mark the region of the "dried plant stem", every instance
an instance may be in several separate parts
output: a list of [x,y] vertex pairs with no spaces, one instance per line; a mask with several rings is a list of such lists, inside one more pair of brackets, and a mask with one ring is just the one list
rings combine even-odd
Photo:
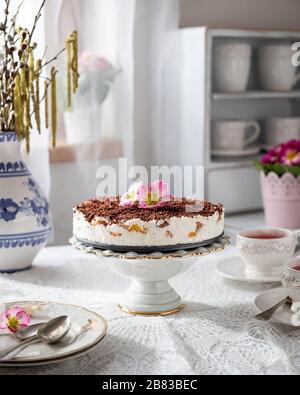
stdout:
[[45,104],[45,126],[47,130],[49,127],[49,101],[48,90],[49,84],[46,80],[44,84],[45,88],[44,96]]
[[41,65],[40,69],[38,70],[39,72],[50,64],[57,60],[58,60],[59,56],[65,52],[66,50],[66,48],[64,48],[56,54],[53,58]]
[[19,73],[16,77],[15,81],[14,96],[14,101],[15,121],[15,127],[16,133],[19,139],[23,138],[22,121],[21,116],[22,112],[21,105],[21,81]]
[[29,43],[31,43],[33,36],[37,26],[39,20],[42,14],[42,11],[44,7],[47,0],[43,0],[41,4],[38,12],[35,17],[34,22],[29,38]]
[[33,102],[35,117],[37,128],[39,133],[41,133],[41,125],[40,106],[40,79],[38,78],[39,74],[37,73],[36,72],[36,70],[40,70],[41,64],[41,60],[37,60],[35,66],[35,75],[38,77],[36,78],[35,79],[35,94]]
[[66,42],[67,58],[67,98],[68,106],[71,107],[72,105],[72,94],[76,93],[78,86],[79,77],[78,68],[78,34],[75,30],[68,38]]
[[54,67],[52,67],[51,72],[51,104],[52,118],[51,122],[52,128],[52,145],[54,149],[56,147],[57,131],[57,93],[56,74],[57,72]]

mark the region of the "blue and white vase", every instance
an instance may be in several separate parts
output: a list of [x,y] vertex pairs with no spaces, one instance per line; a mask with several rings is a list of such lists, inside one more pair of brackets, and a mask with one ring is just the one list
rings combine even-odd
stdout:
[[0,134],[0,272],[8,273],[25,270],[30,268],[35,257],[38,253],[46,244],[50,236],[51,232],[49,204],[42,191],[33,178],[30,172],[22,160],[21,153],[21,144],[18,140],[15,132],[4,132]]

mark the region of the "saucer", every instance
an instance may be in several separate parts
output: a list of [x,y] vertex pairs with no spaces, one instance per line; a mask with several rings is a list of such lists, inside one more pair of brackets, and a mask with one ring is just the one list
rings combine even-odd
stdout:
[[[255,305],[260,313],[267,310],[281,301],[288,296],[288,290],[284,288],[276,288],[278,289],[273,289],[258,296],[255,301]],[[291,308],[286,304],[279,309],[275,312],[272,319],[278,322],[291,326],[296,327],[292,323],[292,315]]]
[[257,146],[253,147],[240,150],[212,150],[212,156],[219,157],[244,157],[258,155],[260,152],[260,146]]
[[235,281],[250,283],[281,283],[281,277],[263,277],[251,278],[247,277],[245,270],[245,265],[239,255],[236,255],[223,259],[218,262],[216,270],[218,274],[227,279]]

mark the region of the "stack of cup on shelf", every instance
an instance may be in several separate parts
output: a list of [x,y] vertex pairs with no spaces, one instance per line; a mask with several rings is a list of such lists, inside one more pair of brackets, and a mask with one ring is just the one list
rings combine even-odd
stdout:
[[[257,86],[257,90],[281,93],[291,93],[300,79],[300,75],[292,62],[294,53],[291,43],[264,44],[254,48],[251,44],[244,41],[237,42],[232,40],[225,43],[219,43],[214,47],[213,60],[213,85],[214,93],[233,94],[242,94],[247,92],[250,86]],[[218,120],[213,122],[211,143],[212,147],[212,156],[217,157],[245,157],[259,154],[262,143],[263,148],[267,149],[293,139],[300,139],[300,117],[278,117],[260,120],[260,124],[255,120]],[[257,67],[252,67],[254,55],[257,56]],[[254,75],[256,68],[259,75]]]
[[231,43],[216,45],[214,49],[214,57],[213,61],[214,67],[213,75],[214,79],[214,88],[216,92],[223,93],[242,93],[246,92],[248,87],[252,70],[252,61],[254,52],[258,57],[258,70],[259,74],[260,88],[267,91],[282,92],[288,92],[293,90],[300,79],[300,74],[293,64],[292,60],[294,53],[291,44],[274,44],[264,45],[255,50],[249,43]]

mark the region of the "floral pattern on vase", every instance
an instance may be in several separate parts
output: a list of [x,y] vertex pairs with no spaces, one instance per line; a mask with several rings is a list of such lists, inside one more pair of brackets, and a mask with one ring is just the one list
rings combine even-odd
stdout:
[[40,250],[47,242],[51,234],[50,215],[49,204],[46,198],[23,161],[21,157],[20,143],[13,132],[0,133],[0,155],[1,159],[0,168],[0,272],[13,272],[26,269],[30,267],[35,257]]

